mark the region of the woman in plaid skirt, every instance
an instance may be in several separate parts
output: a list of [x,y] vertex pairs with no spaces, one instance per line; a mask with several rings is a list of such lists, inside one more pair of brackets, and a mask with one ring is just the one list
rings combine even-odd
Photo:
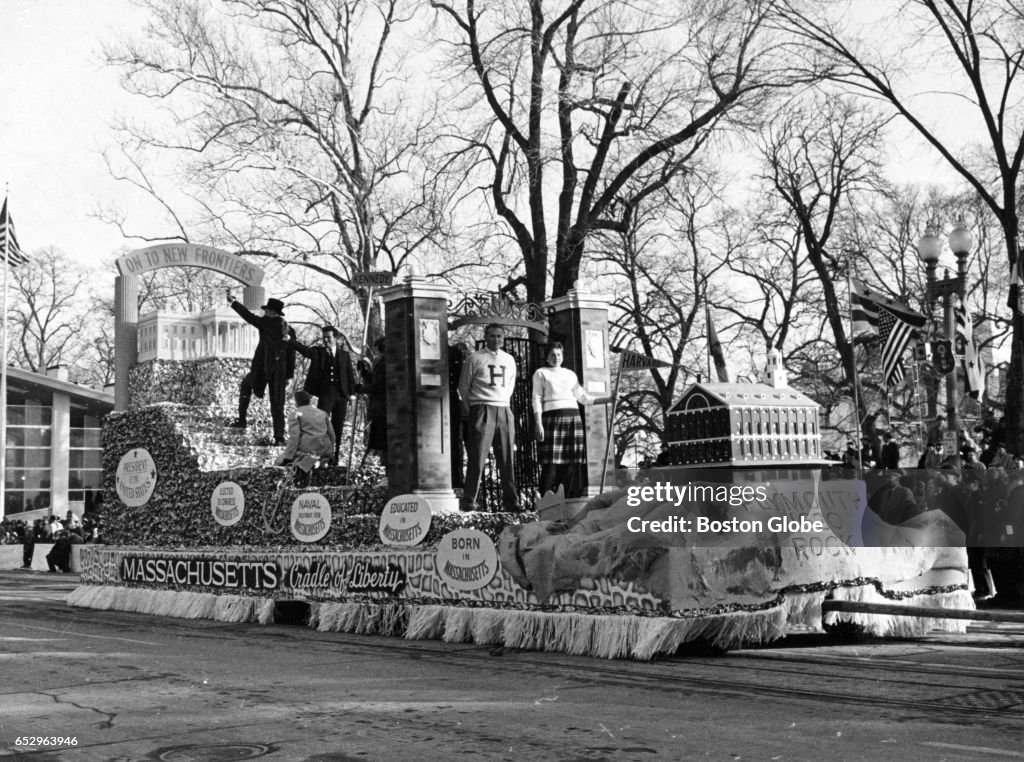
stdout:
[[535,371],[532,381],[532,407],[535,418],[535,437],[540,444],[538,453],[542,466],[540,489],[542,495],[563,485],[567,497],[575,496],[576,480],[579,465],[586,463],[585,439],[578,404],[590,405],[602,400],[594,399],[582,389],[574,372],[563,367],[563,344],[554,341],[547,348],[547,366]]

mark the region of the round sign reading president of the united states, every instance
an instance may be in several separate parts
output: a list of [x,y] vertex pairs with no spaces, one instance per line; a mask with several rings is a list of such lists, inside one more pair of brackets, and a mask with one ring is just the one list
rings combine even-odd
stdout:
[[157,480],[157,472],[154,460],[149,452],[143,448],[135,448],[125,453],[121,458],[116,471],[116,488],[118,495],[124,504],[130,507],[139,507],[145,505],[153,494]]

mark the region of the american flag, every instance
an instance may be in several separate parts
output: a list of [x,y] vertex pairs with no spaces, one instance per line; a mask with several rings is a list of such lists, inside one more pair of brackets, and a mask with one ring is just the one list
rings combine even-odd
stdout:
[[0,214],[0,255],[13,267],[25,264],[28,260],[21,250],[16,237],[13,222],[9,216],[7,199],[5,198]]
[[913,332],[912,325],[898,319],[888,310],[883,307],[878,308],[878,333],[882,346],[883,383],[892,386],[900,384],[904,378],[905,374],[902,357]]
[[865,332],[878,335],[882,348],[883,384],[892,386],[901,383],[905,374],[902,357],[916,329],[925,326],[926,318],[902,304],[876,293],[862,283],[851,279],[851,317],[854,333]]

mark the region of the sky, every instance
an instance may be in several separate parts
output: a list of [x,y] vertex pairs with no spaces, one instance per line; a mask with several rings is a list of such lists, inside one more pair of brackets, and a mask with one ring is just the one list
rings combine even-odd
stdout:
[[111,257],[117,249],[130,244],[116,229],[91,217],[101,202],[112,198],[130,209],[140,202],[111,178],[102,158],[102,150],[118,144],[109,123],[116,113],[138,107],[118,86],[117,73],[101,64],[100,42],[141,27],[145,16],[126,0],[0,0],[0,184],[5,185],[10,199],[10,211],[22,248],[29,251],[52,244],[85,263]]
[[[117,72],[102,63],[102,43],[141,31],[147,15],[128,0],[0,0],[0,185],[7,185],[11,213],[23,250],[55,245],[78,261],[98,263],[114,256],[118,249],[143,247],[142,241],[125,239],[117,228],[94,218],[100,205],[115,204],[128,212],[134,230],[158,235],[163,228],[155,210],[141,193],[112,179],[101,154],[117,146],[117,137],[110,125],[117,115],[135,115],[149,104],[126,95],[119,86]],[[911,138],[910,130],[902,129],[891,145],[890,175],[898,181],[951,181],[951,176],[934,154]]]

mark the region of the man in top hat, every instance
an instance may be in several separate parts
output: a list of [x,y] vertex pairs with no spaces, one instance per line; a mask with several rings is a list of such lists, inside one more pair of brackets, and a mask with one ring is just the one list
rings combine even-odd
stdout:
[[341,333],[332,325],[324,325],[321,330],[323,343],[319,346],[308,347],[292,337],[289,344],[298,352],[309,359],[310,363],[303,389],[310,394],[317,397],[317,407],[328,414],[335,434],[333,464],[338,464],[342,432],[349,399],[356,392],[356,381],[349,353],[338,344]]
[[264,313],[261,317],[255,315],[233,297],[229,288],[226,299],[233,310],[259,331],[259,341],[253,356],[250,370],[241,383],[239,406],[239,418],[232,426],[245,429],[248,406],[252,395],[262,398],[268,390],[275,445],[286,444],[284,408],[287,383],[294,371],[294,350],[289,347],[289,340],[294,333],[284,318],[284,305],[279,299],[270,298],[262,308]]

